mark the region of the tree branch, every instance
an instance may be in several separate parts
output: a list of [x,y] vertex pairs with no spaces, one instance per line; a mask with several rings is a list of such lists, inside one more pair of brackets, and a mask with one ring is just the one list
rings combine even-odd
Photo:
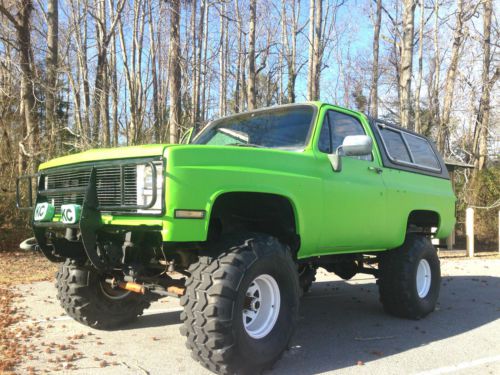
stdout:
[[18,20],[1,4],[0,5],[0,13],[2,13],[13,25],[16,29],[19,29],[21,25],[20,24]]

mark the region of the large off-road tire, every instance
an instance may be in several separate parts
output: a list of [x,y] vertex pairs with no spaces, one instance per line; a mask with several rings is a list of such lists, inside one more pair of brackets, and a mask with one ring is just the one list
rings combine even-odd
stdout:
[[222,374],[257,374],[270,367],[281,355],[286,348],[291,337],[298,317],[299,299],[299,286],[297,268],[287,247],[273,237],[262,234],[246,234],[228,235],[210,248],[214,256],[203,256],[188,269],[191,274],[186,283],[186,294],[179,301],[184,308],[181,318],[184,322],[180,332],[187,338],[187,347],[192,350],[192,357],[212,371]]
[[120,327],[136,319],[150,305],[144,296],[130,292],[112,289],[104,280],[104,276],[89,266],[77,265],[74,261],[68,260],[61,265],[56,275],[57,298],[67,314],[78,322],[93,328],[106,330]]
[[407,234],[405,241],[400,247],[379,255],[379,278],[378,282],[381,301],[386,312],[399,317],[413,319],[423,318],[435,309],[439,293],[441,280],[440,269],[440,262],[436,250],[428,237],[416,234]]

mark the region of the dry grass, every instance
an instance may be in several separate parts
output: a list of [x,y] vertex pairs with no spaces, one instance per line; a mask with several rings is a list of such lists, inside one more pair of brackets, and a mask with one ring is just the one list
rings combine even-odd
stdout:
[[4,285],[14,285],[39,281],[53,280],[58,266],[50,262],[40,253],[26,252],[0,252],[0,287]]
[[34,345],[30,343],[30,338],[40,335],[41,326],[37,325],[29,325],[25,327],[21,327],[15,324],[26,318],[23,312],[16,308],[14,303],[17,298],[22,297],[11,287],[20,284],[53,279],[56,271],[56,266],[48,261],[40,253],[22,252],[8,252],[4,253],[0,252],[0,374],[14,374],[16,365],[21,362],[23,358],[31,356],[34,349]]

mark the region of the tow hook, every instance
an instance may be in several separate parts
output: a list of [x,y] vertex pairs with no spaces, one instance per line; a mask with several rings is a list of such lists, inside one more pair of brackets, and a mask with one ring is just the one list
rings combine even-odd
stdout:
[[36,238],[32,237],[25,240],[19,245],[20,249],[26,251],[36,251],[37,249],[37,243]]
[[182,297],[185,293],[185,286],[177,284],[173,284],[164,286],[156,284],[141,284],[136,282],[126,281],[121,281],[114,278],[105,280],[110,284],[112,288],[118,288],[126,290],[132,292],[140,294],[154,293],[163,296],[169,296],[178,298]]

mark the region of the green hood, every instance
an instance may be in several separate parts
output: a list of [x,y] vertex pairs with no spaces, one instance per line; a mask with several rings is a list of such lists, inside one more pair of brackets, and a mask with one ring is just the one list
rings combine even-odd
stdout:
[[161,156],[167,146],[166,144],[153,144],[147,145],[101,149],[93,149],[83,152],[71,155],[69,155],[53,159],[41,164],[39,168],[41,170],[61,166],[80,163],[104,160],[108,160],[129,158]]

